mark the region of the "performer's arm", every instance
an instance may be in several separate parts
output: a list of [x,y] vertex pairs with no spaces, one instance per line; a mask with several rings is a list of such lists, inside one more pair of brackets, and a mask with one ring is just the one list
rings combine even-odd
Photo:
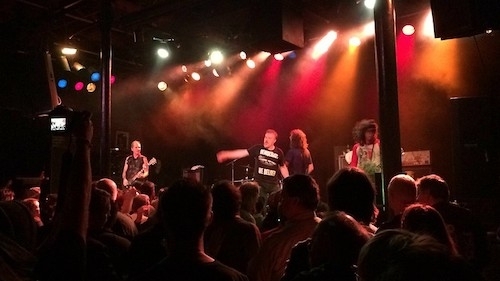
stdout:
[[314,169],[314,167],[313,163],[310,163],[307,168],[307,173],[308,175],[311,174]]
[[281,174],[284,177],[282,178],[287,178],[289,176],[289,172],[287,166],[285,165],[281,165],[283,166],[279,166]]
[[147,157],[143,157],[143,167],[142,171],[139,175],[138,177],[141,178],[146,178],[149,174],[149,166]]
[[249,156],[249,153],[247,149],[238,149],[234,150],[227,150],[219,151],[216,156],[217,156],[217,161],[220,163],[230,160],[238,159]]
[[125,186],[129,185],[129,183],[126,177],[126,173],[128,169],[127,159],[126,157],[122,173],[122,180],[123,186]]

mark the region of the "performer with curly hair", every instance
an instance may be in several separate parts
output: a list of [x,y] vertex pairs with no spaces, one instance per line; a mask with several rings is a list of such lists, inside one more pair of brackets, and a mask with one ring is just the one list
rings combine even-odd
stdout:
[[300,129],[295,129],[290,132],[290,149],[287,153],[285,157],[285,164],[287,167],[290,175],[297,174],[309,174],[313,171],[314,167],[310,151],[308,150],[308,146],[306,134]]
[[381,173],[381,164],[380,141],[378,137],[378,126],[374,119],[364,119],[356,123],[353,129],[353,136],[355,143],[352,149],[352,159],[350,163],[350,167],[357,167],[363,170],[369,175],[373,175],[376,173]]

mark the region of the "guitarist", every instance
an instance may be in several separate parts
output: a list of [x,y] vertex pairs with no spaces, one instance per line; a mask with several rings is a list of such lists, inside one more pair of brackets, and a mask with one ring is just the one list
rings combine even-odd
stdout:
[[151,200],[155,198],[155,184],[147,180],[149,173],[149,166],[147,157],[141,154],[141,143],[135,139],[131,144],[132,155],[128,156],[125,161],[122,174],[123,184],[124,187],[129,187],[134,186],[140,193],[145,194],[149,196]]

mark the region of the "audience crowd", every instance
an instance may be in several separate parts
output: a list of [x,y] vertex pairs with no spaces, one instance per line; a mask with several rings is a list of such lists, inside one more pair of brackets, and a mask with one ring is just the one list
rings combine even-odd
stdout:
[[[259,202],[259,185],[253,182],[235,186],[231,181],[221,181],[207,187],[193,179],[179,179],[151,197],[133,188],[118,188],[116,183],[108,177],[92,182],[90,163],[90,142],[93,132],[90,118],[82,118],[73,133],[68,179],[55,194],[42,194],[39,187],[22,191],[15,180],[4,183],[0,193],[0,280],[202,280],[301,281],[306,280],[367,281],[458,280],[462,281],[489,280],[483,271],[493,263],[495,238],[489,239],[479,219],[469,210],[450,202],[450,190],[445,180],[434,174],[415,179],[407,175],[395,175],[388,185],[388,206],[376,206],[376,189],[368,176],[360,169],[353,167],[339,169],[326,184],[327,198],[322,202],[318,184],[311,175],[295,174],[284,179],[282,189],[269,197],[266,207]],[[383,211],[388,211],[387,221],[377,221],[378,214]]]

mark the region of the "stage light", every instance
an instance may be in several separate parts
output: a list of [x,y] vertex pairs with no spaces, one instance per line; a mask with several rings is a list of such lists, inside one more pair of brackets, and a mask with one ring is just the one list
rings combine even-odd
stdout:
[[77,71],[79,71],[86,68],[85,67],[85,66],[78,62],[74,62],[72,65],[73,69]]
[[193,72],[191,75],[192,79],[196,81],[199,81],[201,78],[200,74],[196,72]]
[[433,38],[433,39],[435,38],[434,33],[434,25],[433,20],[432,13],[433,12],[429,11],[424,21],[422,33],[427,37]]
[[313,59],[317,59],[322,55],[327,52],[332,43],[336,40],[338,34],[334,31],[329,31],[322,39],[317,42],[313,49],[312,56]]
[[67,87],[68,83],[68,80],[64,79],[59,79],[57,84],[59,88],[63,89]]
[[364,0],[364,4],[366,8],[370,9],[374,9],[374,8],[376,1],[377,0]]
[[410,36],[414,34],[415,30],[415,28],[411,25],[405,25],[402,29],[402,33],[405,35]]
[[90,80],[93,82],[98,82],[100,80],[101,76],[99,72],[93,72],[90,77]]
[[160,58],[164,59],[168,57],[169,57],[169,53],[167,49],[161,47],[157,49],[157,53]]
[[242,60],[245,60],[247,58],[247,54],[243,51],[241,51],[239,55]]
[[91,82],[92,83],[88,83],[86,87],[87,91],[87,92],[92,93],[96,90],[97,87],[96,84]]
[[159,82],[157,86],[160,91],[165,91],[168,87],[167,83],[163,81]]
[[81,91],[84,87],[85,86],[83,82],[79,81],[75,83],[74,88],[77,91]]
[[349,40],[349,46],[352,47],[357,47],[361,45],[361,41],[359,37],[351,37]]
[[181,68],[182,72],[186,73],[187,71],[187,66],[186,65],[182,65]]
[[215,68],[212,70],[212,74],[216,77],[220,77],[220,76],[217,70]]
[[485,31],[486,34],[490,34],[494,31],[492,29],[488,29]]
[[274,55],[274,59],[278,61],[282,61],[284,58],[284,56],[280,53]]
[[246,64],[250,69],[254,69],[256,66],[255,62],[251,59],[247,59],[249,60],[246,60]]
[[65,55],[75,55],[77,52],[77,50],[78,49],[69,47],[65,47],[61,49],[61,53]]
[[206,60],[205,59],[204,64],[206,67],[210,67],[212,64],[211,60]]
[[217,50],[210,53],[210,59],[212,63],[218,65],[216,64],[221,64],[223,62],[224,58],[223,53]]
[[363,33],[362,31],[364,37],[370,37],[374,36],[375,32],[375,25],[374,21],[372,21],[364,25],[363,29]]

